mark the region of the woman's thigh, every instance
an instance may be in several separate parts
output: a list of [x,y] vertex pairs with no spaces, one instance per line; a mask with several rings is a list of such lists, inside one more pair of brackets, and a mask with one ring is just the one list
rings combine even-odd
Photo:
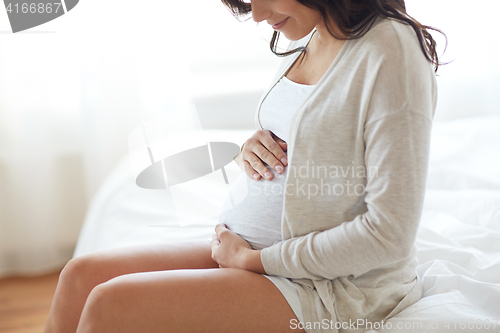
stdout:
[[89,296],[84,308],[77,332],[195,332],[242,332],[304,332],[303,330],[291,329],[292,320],[298,323],[297,318],[281,293],[270,280],[257,273],[233,268],[192,270],[188,269],[130,274],[118,277],[96,287]]
[[211,258],[211,246],[209,241],[205,240],[195,240],[157,243],[123,247],[113,249],[103,250],[72,259],[65,268],[62,274],[69,273],[72,279],[76,276],[94,286],[115,277],[126,274],[153,271],[184,269],[195,269],[218,268],[218,264]]
[[205,239],[188,241],[170,242],[124,247],[96,252],[72,259],[64,268],[60,275],[46,327],[46,332],[57,331],[75,332],[81,314],[88,296],[95,287],[116,277],[127,274],[143,272],[188,269],[196,269],[219,268],[218,264],[212,260],[210,242]]

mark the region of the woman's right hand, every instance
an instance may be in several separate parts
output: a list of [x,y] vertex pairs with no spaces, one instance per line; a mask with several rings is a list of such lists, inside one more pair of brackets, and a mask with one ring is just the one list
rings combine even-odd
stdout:
[[264,164],[265,162],[280,174],[284,173],[284,167],[288,166],[287,157],[284,151],[287,151],[287,143],[273,133],[269,130],[260,129],[245,142],[242,150],[236,159],[242,170],[244,170],[249,177],[255,180],[259,180],[263,177],[268,180],[272,179],[273,175]]

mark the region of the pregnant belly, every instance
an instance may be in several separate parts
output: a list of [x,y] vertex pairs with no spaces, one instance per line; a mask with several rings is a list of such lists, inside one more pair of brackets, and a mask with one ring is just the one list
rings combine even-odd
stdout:
[[281,223],[284,193],[286,176],[288,167],[283,174],[278,174],[268,166],[265,166],[275,175],[271,181],[262,178],[257,181],[251,179],[243,172],[231,186],[231,193],[242,193],[247,192],[246,197],[234,207],[228,195],[223,205],[223,213],[220,215],[219,222],[226,224],[230,230],[238,234],[248,242],[254,249],[258,250],[272,245],[277,241],[281,241]]

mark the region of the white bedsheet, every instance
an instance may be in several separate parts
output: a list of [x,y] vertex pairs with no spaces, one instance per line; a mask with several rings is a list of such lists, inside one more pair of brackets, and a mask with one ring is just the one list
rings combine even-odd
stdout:
[[[500,332],[500,116],[486,116],[434,123],[427,190],[421,224],[417,238],[419,266],[418,273],[424,288],[424,294],[421,300],[390,319],[382,329],[375,329],[369,332]],[[172,241],[211,237],[214,227],[179,227],[171,198],[167,190],[145,190],[136,186],[126,157],[125,157],[109,177],[92,202],[75,252],[75,256],[103,249],[142,243]],[[237,131],[213,130],[207,132],[210,137],[242,144],[254,131]],[[225,168],[233,172],[239,170],[237,165],[233,162]]]

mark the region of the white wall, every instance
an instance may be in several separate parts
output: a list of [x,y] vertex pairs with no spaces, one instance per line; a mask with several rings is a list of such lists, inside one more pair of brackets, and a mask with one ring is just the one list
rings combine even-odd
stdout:
[[[207,127],[231,126],[237,120],[240,127],[253,126],[253,111],[258,99],[270,80],[278,60],[268,50],[267,44],[257,37],[255,26],[250,22],[242,24],[232,17],[219,1],[176,1],[84,0],[65,16],[27,31],[12,35],[5,10],[0,11],[0,276],[14,272],[33,273],[59,266],[71,257],[89,201],[113,167],[128,151],[128,135],[140,123],[162,113],[173,112],[178,105],[202,101],[203,121]],[[244,102],[244,106],[239,108],[238,101]]]
[[[498,12],[500,8],[500,0],[478,0],[474,1],[458,0],[407,0],[407,11],[423,24],[437,27],[447,34],[449,41],[448,48],[444,54],[443,61],[454,61],[440,69],[438,74],[439,96],[435,120],[446,120],[469,116],[492,114],[500,114],[500,49],[500,37],[498,33]],[[444,39],[437,39],[440,47],[444,46]],[[435,34],[436,38],[441,38],[439,34]]]

